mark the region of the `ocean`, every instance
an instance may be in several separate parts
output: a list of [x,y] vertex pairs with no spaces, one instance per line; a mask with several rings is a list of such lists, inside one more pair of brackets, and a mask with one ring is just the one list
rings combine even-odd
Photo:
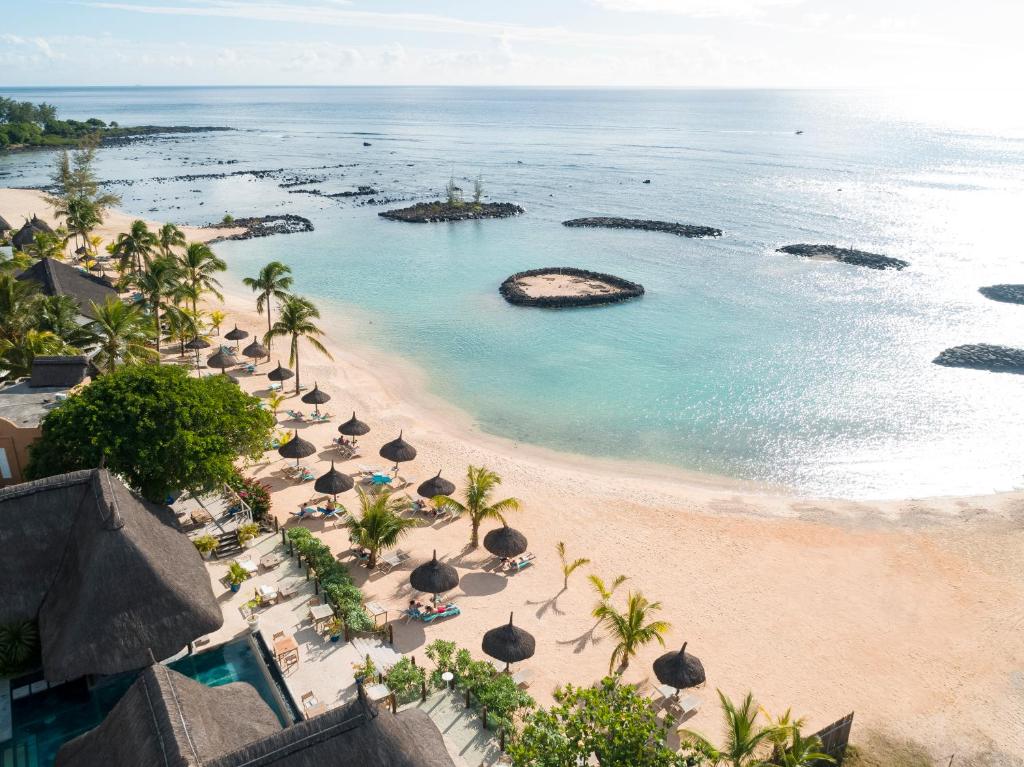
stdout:
[[[1024,377],[941,367],[931,362],[946,347],[967,343],[1024,345],[1024,307],[992,302],[978,293],[979,286],[1024,280],[1018,220],[1024,208],[1024,121],[1002,97],[807,91],[669,91],[454,88],[100,88],[0,90],[0,95],[54,103],[65,117],[136,124],[229,126],[236,131],[188,134],[102,150],[98,165],[102,178],[133,182],[114,185],[128,211],[153,219],[198,225],[232,216],[293,212],[313,220],[315,232],[216,246],[235,276],[251,275],[272,258],[292,265],[298,292],[360,319],[359,340],[420,366],[432,392],[464,409],[484,432],[585,455],[641,460],[790,487],[798,493],[857,499],[986,493],[1024,485]],[[513,271],[544,266],[574,266],[614,273],[646,286],[643,299],[606,307],[556,311],[512,307],[497,294],[498,285]],[[329,199],[294,192],[302,188],[334,193],[371,185],[379,198],[436,199],[452,175],[467,190],[479,175],[489,200],[519,202],[528,212],[515,219],[420,226],[383,220],[365,198]],[[722,238],[691,240],[660,233],[565,228],[560,221],[592,214],[640,217],[719,227]],[[830,243],[886,254],[911,262],[905,271],[879,271],[775,253],[776,247],[799,242]],[[44,184],[53,158],[47,152],[0,156],[0,185]],[[174,176],[281,170],[274,173],[174,180]],[[315,184],[281,186],[313,176]]]

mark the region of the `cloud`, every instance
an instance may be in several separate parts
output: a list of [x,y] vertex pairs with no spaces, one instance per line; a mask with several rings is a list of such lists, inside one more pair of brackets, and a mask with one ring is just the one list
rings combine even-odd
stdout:
[[805,0],[593,0],[595,4],[608,10],[633,13],[645,13],[668,14],[702,18],[726,17],[733,18],[755,18],[764,15],[773,9],[800,5]]

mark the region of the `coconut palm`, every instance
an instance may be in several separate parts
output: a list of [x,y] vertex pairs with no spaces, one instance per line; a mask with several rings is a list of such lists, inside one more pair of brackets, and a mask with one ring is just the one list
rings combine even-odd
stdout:
[[27,248],[33,256],[40,259],[45,258],[54,258],[60,260],[64,259],[65,253],[66,240],[62,236],[66,231],[62,229],[58,229],[55,233],[39,231],[35,232],[32,244]]
[[762,705],[760,712],[773,727],[775,731],[770,739],[772,744],[772,761],[779,761],[787,747],[791,731],[799,731],[804,725],[806,721],[802,718],[794,718],[791,707],[781,714],[774,718]]
[[35,320],[35,308],[39,299],[39,289],[35,283],[16,279],[14,275],[8,272],[0,273],[0,338],[13,340],[31,328]]
[[566,552],[566,546],[564,542],[560,541],[556,545],[556,550],[560,559],[563,576],[563,591],[568,589],[568,579],[575,570],[591,562],[589,558],[578,558],[572,561],[568,560]]
[[129,280],[143,295],[147,306],[153,317],[154,333],[156,345],[157,362],[159,363],[161,348],[161,312],[166,305],[167,299],[173,295],[181,272],[177,263],[172,257],[162,256],[151,261],[143,272],[132,275]]
[[267,399],[267,406],[272,413],[276,423],[279,410],[286,400],[286,395],[280,392],[271,392]]
[[193,292],[191,299],[193,313],[198,312],[197,303],[204,293],[210,292],[222,301],[223,297],[217,288],[221,285],[215,277],[215,274],[226,270],[226,263],[214,254],[206,243],[189,243],[179,260],[179,264],[181,275],[181,282]]
[[57,211],[57,215],[63,215],[66,221],[66,228],[69,234],[75,238],[75,244],[78,245],[80,237],[83,245],[88,246],[90,234],[102,221],[99,209],[92,201],[83,197],[76,197],[68,200],[66,207],[62,210]]
[[355,517],[351,512],[346,512],[345,524],[350,531],[352,539],[360,546],[368,550],[369,554],[367,565],[371,570],[376,567],[379,552],[394,547],[414,527],[418,526],[418,521],[401,516],[409,507],[409,502],[405,499],[393,497],[389,492],[371,494],[359,489],[360,517]]
[[764,767],[771,765],[781,767],[819,767],[823,764],[834,764],[836,760],[829,755],[821,751],[822,746],[820,738],[816,736],[802,736],[798,728],[791,728],[789,739],[782,752],[768,763],[764,763]]
[[599,597],[599,601],[592,610],[593,617],[599,617],[598,612],[602,606],[608,603],[619,586],[628,580],[628,576],[620,574],[612,581],[610,586],[606,585],[602,578],[595,574],[590,574],[588,579],[595,591]]
[[263,266],[256,278],[245,277],[242,282],[258,294],[256,304],[257,311],[260,315],[266,310],[268,321],[268,334],[272,326],[271,315],[271,299],[282,301],[286,298],[293,282],[290,267],[280,262],[274,261]]
[[271,340],[275,337],[291,337],[289,363],[295,369],[295,393],[300,391],[299,341],[304,338],[316,349],[330,359],[334,359],[317,338],[324,332],[312,321],[320,317],[319,311],[311,301],[299,296],[289,295],[281,302],[279,317],[264,337],[264,342],[269,348]]
[[158,245],[163,256],[170,257],[174,256],[173,248],[178,247],[184,247],[186,244],[186,237],[180,228],[171,223],[165,223],[160,229],[157,234]]
[[54,332],[32,329],[13,340],[0,339],[0,366],[3,370],[3,379],[12,380],[31,374],[34,358],[38,355],[60,355],[73,353],[77,350],[67,345]]
[[96,339],[87,328],[79,323],[80,310],[77,301],[69,295],[55,295],[51,296],[41,296],[35,308],[37,330],[52,332],[68,346],[83,350],[92,346]]
[[179,343],[179,357],[183,358],[185,354],[184,344],[200,335],[199,330],[200,324],[197,317],[190,308],[180,306],[172,304],[166,308],[164,315],[168,330],[167,336],[169,340]]
[[618,661],[620,672],[628,667],[630,660],[644,646],[655,640],[664,647],[664,634],[670,629],[670,624],[661,620],[650,620],[651,614],[661,609],[661,602],[649,602],[640,592],[629,592],[625,612],[619,613],[609,601],[603,602],[596,607],[593,614],[605,628],[609,636],[618,641],[610,657],[609,672],[613,671]]
[[152,336],[152,328],[148,319],[138,307],[128,305],[112,296],[103,304],[91,303],[92,314],[95,318],[87,327],[98,338],[97,351],[93,359],[97,367],[107,373],[112,372],[118,364],[135,364],[152,360],[155,353],[146,345]]
[[220,335],[220,327],[226,318],[225,312],[218,310],[211,310],[208,316],[210,329],[213,330],[214,335]]
[[135,220],[131,225],[129,232],[120,234],[111,247],[111,253],[119,258],[119,270],[123,273],[133,271],[137,273],[141,273],[143,264],[149,262],[158,244],[157,236],[149,229],[145,221]]
[[763,758],[778,730],[773,724],[762,728],[758,722],[759,711],[751,693],[747,694],[738,707],[720,690],[718,692],[725,721],[725,741],[719,746],[715,746],[709,739],[698,733],[680,728],[679,734],[681,741],[689,744],[715,764],[731,767],[760,767],[764,762]]
[[475,467],[471,465],[467,470],[467,484],[464,495],[467,503],[463,504],[448,496],[438,496],[433,499],[436,507],[440,510],[445,509],[469,516],[471,524],[471,535],[470,546],[475,549],[479,546],[479,526],[486,519],[493,519],[505,524],[504,513],[520,509],[520,501],[514,497],[501,500],[494,503],[489,503],[491,494],[502,481],[498,474],[484,467]]

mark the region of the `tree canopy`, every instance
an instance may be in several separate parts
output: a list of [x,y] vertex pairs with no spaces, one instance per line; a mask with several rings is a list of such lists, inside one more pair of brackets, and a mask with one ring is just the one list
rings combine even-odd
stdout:
[[85,468],[97,467],[104,458],[108,469],[123,476],[127,483],[152,500],[162,502],[169,492],[184,489],[201,490],[215,487],[230,479],[236,457],[261,455],[271,433],[274,417],[224,375],[191,378],[185,370],[174,366],[139,365],[122,367],[92,383],[48,413],[42,423],[42,437],[32,446],[27,475],[33,479]]

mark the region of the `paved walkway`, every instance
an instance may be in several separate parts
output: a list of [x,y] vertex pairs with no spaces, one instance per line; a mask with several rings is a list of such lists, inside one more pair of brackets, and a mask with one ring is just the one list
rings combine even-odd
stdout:
[[461,759],[465,767],[479,767],[499,764],[499,759],[501,755],[497,732],[483,730],[479,713],[474,709],[465,709],[464,697],[456,691],[449,692],[444,691],[431,694],[426,701],[405,705],[402,709],[419,708],[429,714],[442,734],[449,752],[456,760]]

